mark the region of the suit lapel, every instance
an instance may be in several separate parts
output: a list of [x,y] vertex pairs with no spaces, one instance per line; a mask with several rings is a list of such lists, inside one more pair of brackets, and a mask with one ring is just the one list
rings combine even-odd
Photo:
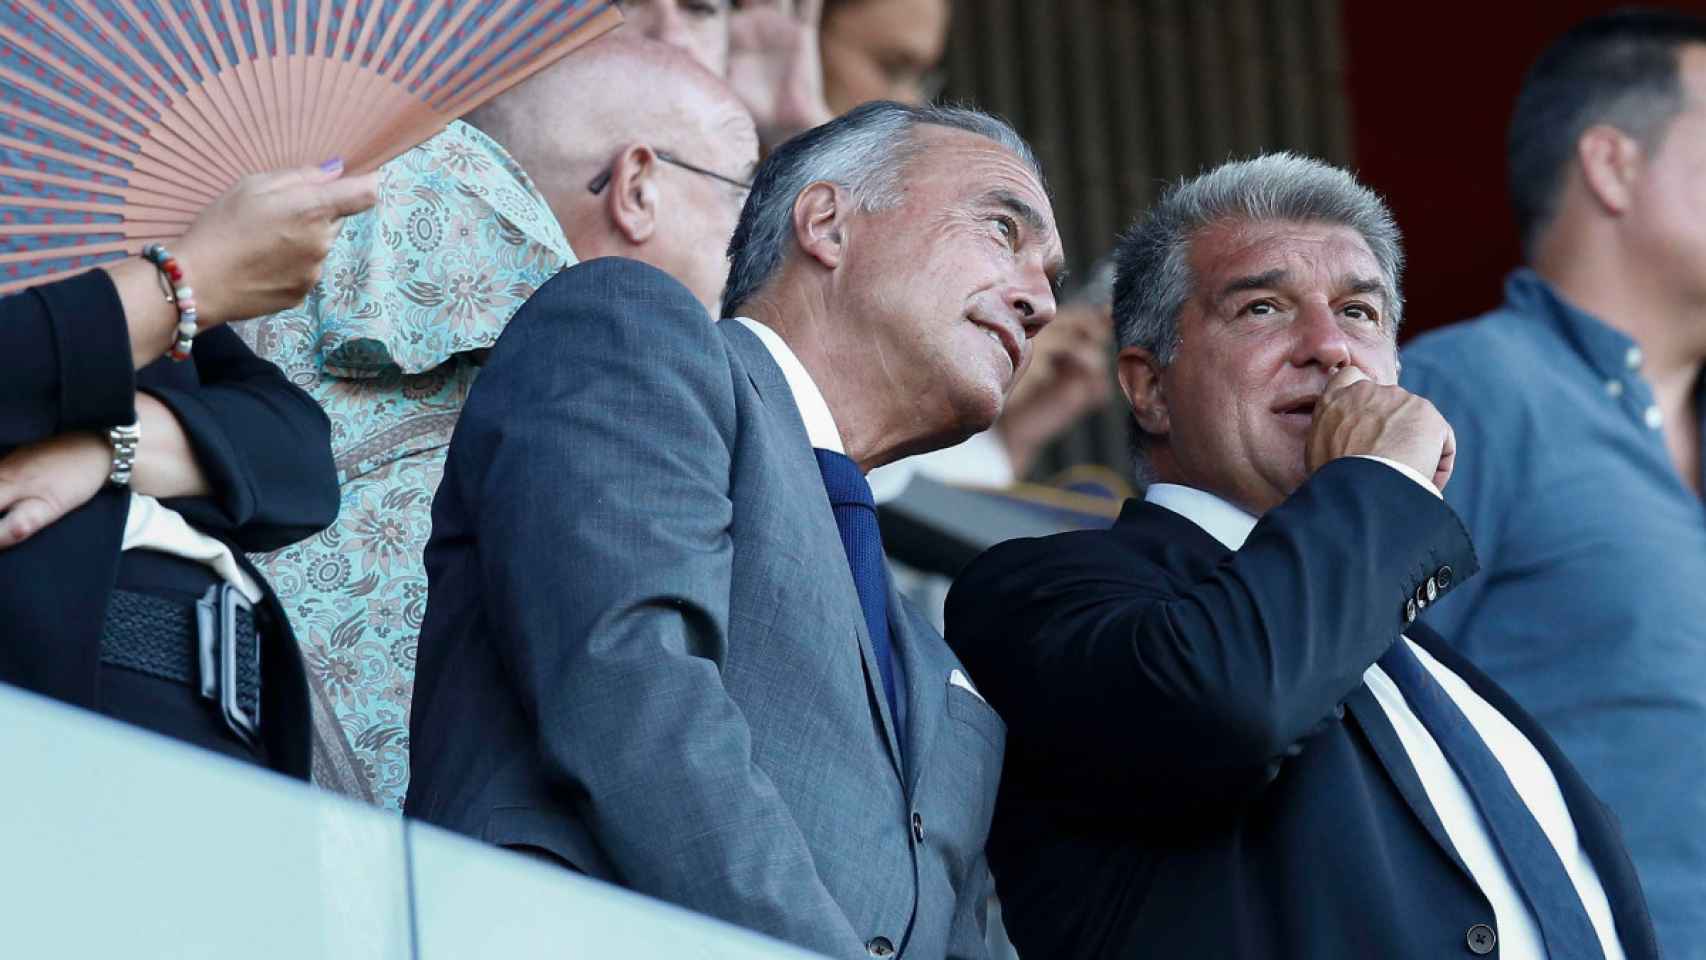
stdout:
[[1510,695],[1442,640],[1435,632],[1418,622],[1407,628],[1409,637],[1467,683],[1475,693],[1507,718],[1542,755],[1558,784],[1581,844],[1594,866],[1610,904],[1617,930],[1627,958],[1655,958],[1660,955],[1656,937],[1637,875],[1614,819],[1549,735]]
[[1426,792],[1410,759],[1389,719],[1366,684],[1360,684],[1346,699],[1346,710],[1352,715],[1377,757],[1408,806],[1438,846],[1471,884],[1477,883],[1456,850]]
[[[736,319],[717,323],[757,393],[779,439],[769,451],[787,478],[792,501],[813,506],[802,511],[805,527],[798,532],[805,542],[824,545],[822,552],[837,559],[823,582],[841,608],[852,611],[853,639],[860,653],[868,702],[878,718],[897,778],[902,777],[897,726],[887,706],[871,640],[817,463],[796,401],[782,371],[760,339]],[[891,624],[895,621],[891,599]]]

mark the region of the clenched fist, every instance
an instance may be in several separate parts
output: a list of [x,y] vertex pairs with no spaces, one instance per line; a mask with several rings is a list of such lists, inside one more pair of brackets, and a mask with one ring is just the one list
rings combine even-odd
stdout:
[[1306,449],[1306,466],[1311,473],[1329,461],[1345,456],[1376,456],[1404,464],[1431,481],[1442,493],[1451,474],[1455,456],[1455,437],[1450,425],[1430,402],[1395,385],[1377,384],[1353,366],[1344,366],[1329,381],[1315,407]]

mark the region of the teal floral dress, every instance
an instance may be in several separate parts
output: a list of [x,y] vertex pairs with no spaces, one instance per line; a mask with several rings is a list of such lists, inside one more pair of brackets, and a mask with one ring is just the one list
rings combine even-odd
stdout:
[[477,358],[536,289],[575,259],[558,223],[531,180],[502,148],[478,130],[456,121],[445,132],[383,167],[378,205],[346,222],[313,292],[299,308],[236,325],[245,340],[318,400],[330,419],[342,498],[337,524],[307,541],[254,559],[288,612],[308,670],[315,710],[314,781],[333,790],[399,810],[408,782],[408,716],[413,693],[417,642],[428,595],[422,554],[431,533],[431,501],[441,478],[451,433],[478,368]]

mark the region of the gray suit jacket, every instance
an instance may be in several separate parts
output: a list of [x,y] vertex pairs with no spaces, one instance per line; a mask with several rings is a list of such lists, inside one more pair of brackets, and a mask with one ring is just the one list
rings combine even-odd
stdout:
[[984,853],[1005,739],[1004,723],[980,698],[948,681],[958,662],[918,612],[891,594],[891,634],[905,673],[907,729],[896,731],[886,705],[852,579],[803,424],[782,373],[758,339],[738,323],[712,324],[688,292],[666,274],[633,262],[609,258],[570,267],[540,289],[510,323],[471,394],[452,442],[426,557],[430,585],[411,726],[412,778],[405,812],[496,844],[543,848],[585,872],[840,958],[882,953],[883,941],[915,958],[983,956],[984,903],[990,888]]

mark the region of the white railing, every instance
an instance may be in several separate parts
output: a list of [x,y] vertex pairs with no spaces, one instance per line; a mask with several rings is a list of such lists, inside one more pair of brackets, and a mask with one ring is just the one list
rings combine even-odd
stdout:
[[0,684],[0,957],[17,958],[148,958],[428,960],[562,958],[808,960],[812,955],[756,934],[469,840]]

